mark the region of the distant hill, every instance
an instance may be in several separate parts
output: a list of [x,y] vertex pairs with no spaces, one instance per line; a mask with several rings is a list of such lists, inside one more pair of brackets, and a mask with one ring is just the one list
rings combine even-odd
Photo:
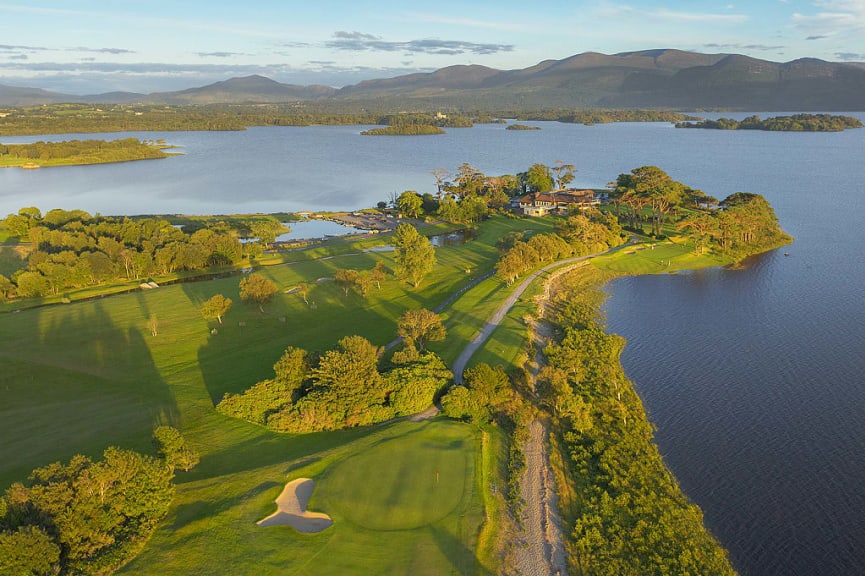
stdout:
[[0,84],[0,105],[11,106],[26,106],[64,102],[69,96],[37,88],[17,87]]
[[315,99],[332,95],[337,90],[331,87],[316,85],[304,86],[284,84],[259,75],[252,75],[214,83],[206,86],[173,92],[155,93],[148,95],[145,100],[151,103],[184,104],[241,103],[282,102]]
[[378,108],[456,108],[482,110],[535,110],[547,108],[638,108],[717,109],[759,111],[865,111],[865,63],[835,63],[809,58],[780,63],[734,54],[707,54],[667,49],[606,54],[587,52],[559,60],[546,60],[525,69],[500,70],[478,65],[456,65],[429,72],[366,81],[339,89],[320,85],[304,86],[283,84],[262,76],[235,78],[188,90],[145,95],[121,92],[89,96],[70,96],[33,88],[17,88],[0,85],[0,105],[17,106],[57,102],[198,104],[315,101],[325,104],[330,101],[343,106],[374,102]]

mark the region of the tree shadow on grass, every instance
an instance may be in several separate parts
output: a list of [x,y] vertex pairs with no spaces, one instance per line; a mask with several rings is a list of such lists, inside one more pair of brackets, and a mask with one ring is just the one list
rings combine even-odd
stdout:
[[25,478],[30,470],[59,460],[66,461],[77,453],[97,458],[109,446],[114,445],[150,453],[150,437],[155,423],[174,423],[178,418],[178,409],[173,393],[161,376],[144,333],[143,321],[137,322],[138,314],[126,314],[136,306],[128,299],[119,298],[111,302],[98,300],[32,309],[4,317],[0,332],[0,361],[5,366],[0,371],[0,435],[4,440],[0,448],[0,485]]
[[475,552],[469,548],[461,541],[448,531],[441,527],[435,525],[430,527],[429,532],[441,551],[447,558],[450,562],[455,573],[466,576],[493,576],[493,574],[484,568],[477,558]]
[[242,493],[227,497],[217,498],[209,498],[205,501],[201,500],[179,505],[174,508],[166,523],[171,530],[179,530],[191,523],[198,521],[213,514],[214,510],[227,510],[233,508],[246,501],[256,499],[264,493],[277,487],[282,488],[283,484],[276,481],[267,481],[260,483],[256,486],[247,490]]

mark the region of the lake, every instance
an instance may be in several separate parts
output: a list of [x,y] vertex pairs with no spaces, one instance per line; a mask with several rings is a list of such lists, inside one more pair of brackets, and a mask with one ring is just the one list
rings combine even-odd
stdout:
[[[772,203],[785,230],[797,239],[793,245],[752,260],[745,269],[619,279],[609,286],[608,328],[629,339],[622,360],[656,426],[660,449],[688,495],[704,508],[707,524],[729,550],[735,566],[744,575],[848,575],[865,571],[865,306],[865,243],[860,232],[865,218],[865,129],[826,134],[674,129],[670,124],[616,124],[588,126],[532,122],[540,131],[507,131],[500,124],[448,130],[447,135],[419,137],[362,137],[363,127],[254,128],[243,132],[203,133],[122,133],[107,137],[163,138],[182,147],[183,157],[113,165],[0,171],[0,215],[25,206],[79,208],[103,214],[257,212],[357,209],[387,200],[407,189],[434,192],[433,169],[469,162],[487,174],[517,173],[536,162],[551,164],[560,159],[577,166],[576,186],[601,187],[623,172],[642,165],[658,165],[676,179],[721,199],[737,190],[761,193]],[[49,137],[3,138],[4,144],[45,139]]]

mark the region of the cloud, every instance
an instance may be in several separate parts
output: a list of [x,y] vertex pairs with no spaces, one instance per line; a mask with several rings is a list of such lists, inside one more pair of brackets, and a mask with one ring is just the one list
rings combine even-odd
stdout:
[[98,48],[78,47],[73,48],[66,48],[67,51],[95,53],[110,54],[114,55],[123,54],[135,54],[136,52],[132,50],[125,49],[119,48]]
[[25,54],[14,54],[7,57],[11,60],[28,60],[29,56]]
[[835,55],[839,60],[847,62],[856,62],[865,61],[865,53],[841,52],[836,52]]
[[812,37],[820,36],[825,37],[862,33],[865,29],[865,0],[815,0],[814,5],[820,9],[817,13],[810,15],[794,13],[791,20],[794,27]]
[[818,40],[827,38],[831,37],[828,35],[814,35],[806,37],[806,40]]
[[334,34],[334,40],[325,42],[325,46],[332,49],[357,52],[366,51],[418,53],[441,55],[458,55],[466,53],[485,55],[513,51],[514,47],[512,44],[474,43],[467,41],[430,39],[422,39],[399,42],[387,41],[373,35],[356,32],[339,31]]
[[355,31],[354,32],[342,31],[337,31],[332,35],[336,38],[350,40],[380,40],[381,37],[370,34],[363,33]]
[[0,51],[6,52],[9,51],[15,52],[22,51],[47,51],[51,50],[50,48],[37,46],[11,45],[0,44]]
[[207,57],[220,58],[227,58],[235,56],[249,56],[249,54],[236,52],[226,52],[218,51],[216,52],[199,52],[195,53],[200,57],[207,58]]
[[747,44],[733,43],[724,44],[714,43],[707,43],[702,46],[706,48],[725,50],[747,50],[768,51],[772,51],[784,49],[786,47],[782,45]]

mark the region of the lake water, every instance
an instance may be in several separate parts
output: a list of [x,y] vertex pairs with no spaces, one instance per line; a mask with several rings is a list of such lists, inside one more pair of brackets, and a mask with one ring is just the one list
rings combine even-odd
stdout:
[[276,242],[285,242],[297,240],[307,240],[324,238],[328,236],[340,236],[365,233],[367,231],[328,220],[312,219],[308,219],[283,223],[290,228],[290,232],[282,234],[276,237]]
[[[865,243],[860,232],[865,221],[865,130],[823,134],[677,130],[667,124],[617,124],[590,126],[536,123],[540,131],[507,131],[500,124],[449,130],[446,135],[425,137],[362,137],[358,127],[256,128],[240,133],[123,133],[115,137],[161,138],[183,147],[184,156],[163,160],[87,167],[0,170],[0,215],[25,206],[77,208],[106,214],[256,212],[353,209],[374,205],[407,189],[433,193],[435,181],[429,171],[441,166],[453,170],[466,161],[488,174],[515,173],[538,161],[547,164],[560,160],[577,165],[576,186],[599,187],[639,165],[658,165],[677,179],[721,199],[736,191],[760,192],[773,204],[785,230],[796,238],[794,245],[753,260],[746,269],[621,279],[612,284],[607,309],[609,329],[629,338],[622,362],[638,389],[656,426],[660,449],[687,493],[703,508],[708,525],[730,551],[735,567],[745,575],[843,575],[865,573]],[[2,138],[4,144],[49,138]]]

